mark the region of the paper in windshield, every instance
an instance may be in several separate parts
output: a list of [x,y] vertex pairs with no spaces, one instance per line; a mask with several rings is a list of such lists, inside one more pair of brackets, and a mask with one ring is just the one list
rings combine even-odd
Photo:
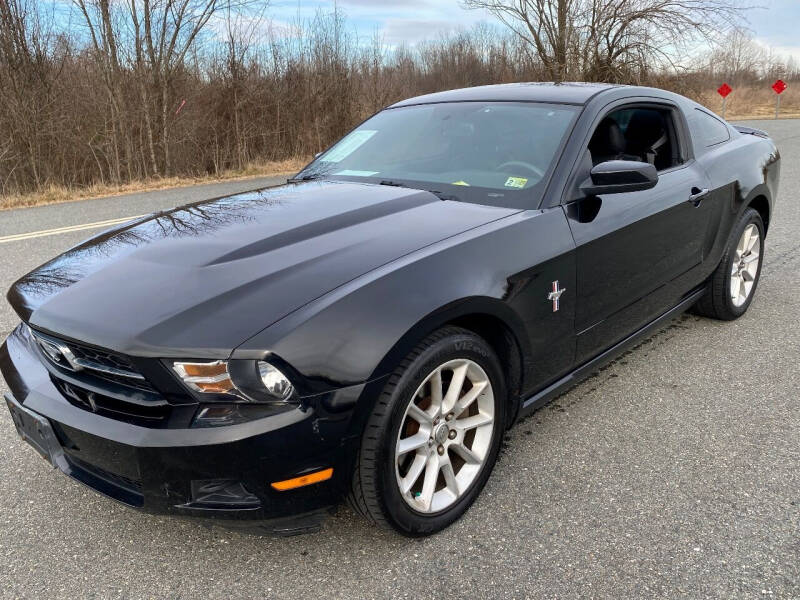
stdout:
[[360,130],[351,133],[325,155],[321,158],[326,162],[339,162],[347,157],[375,135],[378,130]]

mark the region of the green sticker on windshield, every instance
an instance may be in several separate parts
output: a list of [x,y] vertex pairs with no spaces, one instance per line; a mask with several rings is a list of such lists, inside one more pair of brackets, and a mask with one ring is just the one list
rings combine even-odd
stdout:
[[523,188],[527,184],[528,180],[527,178],[513,177],[509,177],[505,183],[505,187],[518,188]]

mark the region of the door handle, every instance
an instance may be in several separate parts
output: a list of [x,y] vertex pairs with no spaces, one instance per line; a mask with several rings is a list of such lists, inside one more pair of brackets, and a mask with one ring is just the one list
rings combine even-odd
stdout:
[[699,207],[703,200],[709,193],[709,189],[705,188],[701,189],[694,186],[691,190],[691,194],[687,201],[687,202],[692,203],[695,207]]

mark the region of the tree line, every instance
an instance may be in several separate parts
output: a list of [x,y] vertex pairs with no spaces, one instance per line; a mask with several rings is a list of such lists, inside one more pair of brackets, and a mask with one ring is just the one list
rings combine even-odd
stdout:
[[[737,8],[719,0],[465,0],[464,8],[486,8],[509,27],[482,26],[415,45],[389,46],[377,35],[369,41],[357,36],[341,11],[320,12],[312,19],[279,26],[271,23],[264,0],[74,0],[67,14],[40,0],[0,0],[0,195],[36,191],[51,185],[71,187],[119,183],[177,175],[216,174],[257,162],[313,155],[381,107],[406,97],[452,88],[503,82],[577,79],[651,84],[696,96],[709,86],[708,77],[735,77],[748,82],[779,72],[785,77],[797,77],[797,66],[767,55],[737,25]],[[679,55],[689,38],[724,34],[736,42],[685,62]],[[657,20],[659,4],[670,10]]]

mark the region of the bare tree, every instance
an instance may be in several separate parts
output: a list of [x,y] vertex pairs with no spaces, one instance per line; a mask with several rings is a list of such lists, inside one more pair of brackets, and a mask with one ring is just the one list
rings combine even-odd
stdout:
[[745,83],[753,83],[765,69],[769,61],[767,50],[759,44],[742,28],[736,28],[730,32],[712,52],[709,57],[709,70],[735,87]]
[[[156,174],[170,174],[171,168],[170,145],[171,108],[175,105],[171,96],[171,91],[176,74],[184,64],[185,57],[211,18],[223,8],[231,9],[232,0],[130,0],[128,5],[134,28],[135,66],[137,71],[148,74],[155,94],[155,120],[150,115],[150,98],[145,84],[141,83],[142,101],[146,106],[145,110],[151,157],[155,154],[152,141],[154,120],[160,122],[163,168],[159,169],[154,163]],[[243,0],[236,4],[244,4]]]
[[[108,96],[108,104],[110,112],[112,149],[114,158],[112,172],[114,181],[118,182],[122,180],[121,139],[125,137],[127,128],[125,123],[123,103],[122,74],[117,37],[115,30],[110,0],[74,0],[86,23],[95,55],[101,67],[104,87]],[[130,144],[126,144],[128,155],[125,162],[130,170]],[[128,176],[132,175],[128,170]]]
[[[227,14],[251,4],[254,0],[125,0],[119,3],[108,0],[73,0],[83,17],[90,34],[94,49],[102,63],[112,112],[112,124],[122,123],[119,117],[122,89],[120,78],[124,65],[134,72],[144,124],[150,167],[153,175],[168,175],[172,169],[170,148],[171,118],[177,105],[173,93],[175,81],[184,67],[187,56],[212,18],[223,12]],[[160,140],[160,153],[157,152],[156,139]],[[262,0],[261,6],[268,5]]]
[[40,124],[47,121],[47,116],[53,94],[52,75],[58,68],[48,52],[51,35],[37,11],[35,0],[1,0],[0,6],[0,96],[0,128],[4,133],[0,138],[0,160],[10,165],[6,176],[0,183],[0,191],[7,187],[10,181],[18,177],[22,179],[29,178],[38,186],[44,185],[49,177],[47,149],[53,132]]
[[[268,22],[265,0],[220,0],[72,0],[72,5],[31,0],[0,0],[0,206],[12,195],[32,191],[65,194],[62,190],[169,175],[191,176],[245,169],[265,161],[306,158],[328,146],[354,125],[382,107],[402,98],[463,86],[552,79],[587,78],[653,85],[682,93],[716,107],[720,101],[714,90],[725,77],[735,83],[737,107],[775,101],[769,86],[777,76],[790,81],[790,90],[797,89],[798,67],[738,31],[716,38],[714,48],[679,59],[688,68],[679,70],[672,66],[692,37],[671,37],[686,15],[658,18],[689,4],[686,0],[662,0],[651,13],[641,13],[656,0],[529,0],[527,17],[532,23],[539,6],[547,8],[544,25],[532,32],[523,21],[506,16],[514,31],[486,24],[414,45],[389,46],[377,34],[369,45],[355,35],[340,11],[325,12],[287,24]],[[711,20],[694,13],[697,39],[725,29],[738,13],[724,11]],[[69,15],[48,13],[56,6],[71,6]],[[533,40],[535,32],[543,49],[543,60]],[[782,102],[795,104],[791,90]],[[84,29],[76,32],[75,16]]]
[[689,43],[700,38],[709,39],[739,22],[743,9],[737,0],[461,0],[466,8],[487,10],[497,17],[530,46],[555,81],[560,82],[569,77],[608,80],[617,80],[627,75],[631,68],[655,61],[673,63]]
[[582,0],[462,0],[463,7],[470,9],[483,9],[489,11],[514,32],[534,52],[554,81],[559,82],[564,81],[568,75],[569,59],[567,51],[576,34],[575,25],[576,17],[581,11]]
[[253,61],[253,52],[259,37],[265,34],[266,20],[264,14],[268,6],[264,5],[257,10],[250,11],[245,15],[232,11],[229,6],[226,10],[224,16],[224,58],[222,62],[221,77],[228,92],[225,97],[223,111],[229,115],[229,125],[233,127],[237,168],[242,170],[250,158],[248,147],[248,143],[253,127],[243,116],[248,104],[254,95],[249,87],[251,69],[259,68]]

